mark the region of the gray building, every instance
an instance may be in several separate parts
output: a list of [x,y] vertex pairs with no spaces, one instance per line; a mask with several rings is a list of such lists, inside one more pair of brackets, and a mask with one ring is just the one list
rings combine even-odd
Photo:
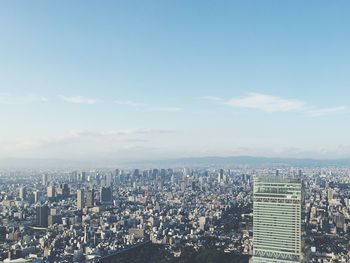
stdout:
[[94,206],[94,195],[95,197],[94,189],[89,190],[86,194],[86,205],[89,209],[90,208]]
[[36,225],[40,227],[47,227],[48,225],[48,221],[49,209],[47,205],[40,205],[36,207]]
[[253,229],[253,243],[254,247],[253,252],[253,263],[290,263],[301,262],[301,208],[302,194],[301,196],[302,187],[301,180],[297,179],[290,179],[278,178],[254,178]]

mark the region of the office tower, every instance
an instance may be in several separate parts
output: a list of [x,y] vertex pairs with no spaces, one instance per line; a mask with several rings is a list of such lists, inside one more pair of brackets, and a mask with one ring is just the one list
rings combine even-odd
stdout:
[[253,233],[254,239],[253,263],[278,263],[283,262],[288,263],[301,262],[301,195],[302,187],[300,179],[276,178],[254,178],[253,215]]
[[43,174],[42,179],[42,183],[45,187],[47,185],[48,181],[48,175],[47,174]]
[[103,175],[101,181],[101,186],[104,187],[111,187],[113,183],[113,178],[112,174],[106,174],[108,175]]
[[60,215],[49,215],[48,218],[48,225],[50,226],[56,224],[61,224],[62,222],[62,216]]
[[106,187],[111,187],[113,184],[113,178],[112,174],[107,174],[105,179],[106,181]]
[[86,194],[86,205],[89,209],[90,208],[94,206],[94,189],[89,190]]
[[43,227],[47,227],[48,225],[48,219],[49,209],[47,205],[40,205],[36,207],[36,222],[37,226]]
[[300,178],[301,178],[303,174],[302,170],[300,169],[299,168],[298,175]]
[[114,178],[115,182],[119,183],[120,182],[120,178],[121,172],[119,169],[116,169],[115,172],[115,180]]
[[71,172],[69,181],[71,182],[75,182],[78,181],[78,172],[76,171],[72,172]]
[[41,192],[39,191],[34,191],[34,203],[36,203],[40,201],[41,197]]
[[55,197],[55,187],[53,186],[48,186],[47,189],[47,196],[48,198],[52,198]]
[[50,211],[50,215],[57,215],[58,213],[58,209],[56,208],[51,208]]
[[0,241],[5,241],[6,239],[6,234],[7,230],[6,232],[6,227],[4,226],[0,226]]
[[63,184],[62,196],[63,195],[65,197],[69,197],[70,193],[70,189],[68,185],[69,184]]
[[113,203],[112,192],[112,188],[110,187],[101,187],[100,192],[100,200],[102,204],[111,204]]
[[19,190],[19,196],[22,201],[24,201],[26,198],[26,188],[25,187],[21,187]]
[[336,227],[342,230],[344,229],[345,223],[345,218],[344,214],[337,212],[338,213],[334,214],[334,222]]
[[63,198],[68,197],[70,194],[70,190],[68,184],[60,184],[60,185],[57,190],[57,195],[59,195]]
[[56,208],[51,208],[49,212],[48,221],[48,225],[50,226],[54,224],[60,224],[62,222],[62,218],[61,215],[58,214],[58,209]]
[[84,190],[82,189],[78,189],[77,192],[77,206],[78,210],[82,210],[83,209],[85,204],[83,203],[85,203],[84,200]]

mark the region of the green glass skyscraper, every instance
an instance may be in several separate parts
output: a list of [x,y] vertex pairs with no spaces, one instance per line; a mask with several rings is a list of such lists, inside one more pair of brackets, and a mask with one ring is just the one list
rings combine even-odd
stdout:
[[302,185],[300,179],[289,179],[276,177],[274,178],[254,178],[253,215],[254,213],[253,222],[253,263],[290,263],[301,262],[301,219]]

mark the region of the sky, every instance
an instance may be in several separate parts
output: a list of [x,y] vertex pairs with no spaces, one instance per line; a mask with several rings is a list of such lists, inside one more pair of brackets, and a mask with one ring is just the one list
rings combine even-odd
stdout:
[[350,158],[350,77],[350,1],[245,1],[183,1],[179,0],[121,1],[27,1],[7,0],[0,3],[0,158],[54,158],[76,160],[111,159],[116,160],[164,159],[181,157],[250,155],[254,156],[312,158]]

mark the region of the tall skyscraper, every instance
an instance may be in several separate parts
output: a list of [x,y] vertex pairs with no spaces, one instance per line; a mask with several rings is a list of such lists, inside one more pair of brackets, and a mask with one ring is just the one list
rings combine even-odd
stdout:
[[26,199],[26,188],[25,187],[21,187],[19,190],[19,196],[22,201]]
[[100,200],[102,204],[112,204],[113,202],[112,188],[110,187],[101,187],[100,192]]
[[253,263],[292,263],[301,262],[301,221],[302,185],[300,179],[272,178],[254,178],[254,182],[253,227],[254,244],[253,259]]
[[69,196],[70,194],[70,189],[68,185],[69,184],[64,183],[66,184],[60,184],[60,185],[57,190],[57,195],[59,195],[63,198],[65,198]]
[[218,174],[218,182],[220,185],[223,181],[224,174],[224,170],[222,169],[221,168]]
[[111,187],[113,184],[113,178],[112,174],[107,174],[105,178],[106,183],[106,187]]
[[85,203],[84,200],[85,202],[84,197],[84,190],[82,189],[78,189],[77,192],[77,207],[80,211],[81,210],[84,208]]
[[89,209],[90,208],[94,206],[94,189],[89,190],[86,194],[86,205]]
[[37,226],[43,227],[47,227],[48,225],[48,221],[49,209],[47,205],[40,205],[36,207],[36,222]]
[[52,198],[56,196],[55,189],[55,187],[53,186],[48,186],[47,189],[47,196],[48,198]]
[[48,175],[47,174],[43,174],[42,177],[42,183],[45,187],[47,185],[48,181]]
[[42,193],[40,191],[36,190],[35,192],[34,190],[34,203],[36,203],[40,201]]

